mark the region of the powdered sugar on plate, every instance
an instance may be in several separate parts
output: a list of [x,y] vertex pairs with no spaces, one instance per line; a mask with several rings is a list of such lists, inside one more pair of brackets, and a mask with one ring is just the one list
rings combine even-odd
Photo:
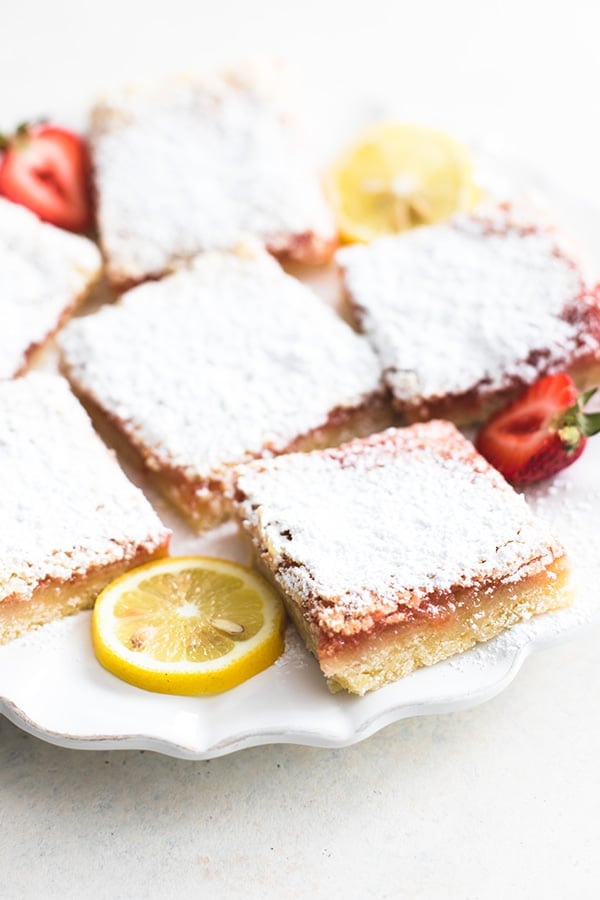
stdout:
[[280,670],[290,670],[294,671],[305,667],[309,664],[310,659],[303,641],[294,626],[287,626],[285,637],[285,650],[274,665]]
[[523,649],[536,644],[551,643],[565,635],[600,619],[600,572],[598,568],[600,557],[600,527],[593,527],[594,511],[600,509],[600,487],[597,476],[600,464],[600,448],[592,442],[588,447],[585,456],[574,466],[549,481],[527,490],[525,496],[532,509],[550,525],[565,547],[571,566],[571,576],[575,599],[572,607],[543,615],[518,624],[488,643],[476,646],[467,653],[449,660],[447,664],[459,670],[467,670],[471,668],[486,668],[503,659],[515,661]]

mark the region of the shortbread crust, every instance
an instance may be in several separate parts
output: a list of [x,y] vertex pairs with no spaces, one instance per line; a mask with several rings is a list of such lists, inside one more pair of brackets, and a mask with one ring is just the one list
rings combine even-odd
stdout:
[[357,335],[306,287],[288,275],[263,250],[241,254],[204,253],[185,269],[167,278],[134,288],[115,305],[71,323],[60,337],[63,367],[79,396],[110,425],[110,434],[125,438],[138,463],[142,463],[156,485],[201,531],[225,517],[225,498],[234,464],[256,457],[335,443],[357,433],[367,433],[390,423],[390,409],[381,390],[379,363],[364,338]]
[[160,521],[141,492],[129,482],[112,455],[95,434],[85,412],[60,376],[35,372],[19,379],[0,383],[0,419],[3,425],[0,440],[0,645],[32,627],[91,606],[98,593],[111,579],[132,567],[167,553],[170,534]]
[[233,248],[242,239],[253,235],[280,258],[312,263],[322,262],[330,257],[337,243],[334,220],[305,147],[290,116],[282,87],[282,73],[276,65],[248,66],[204,77],[174,79],[144,88],[124,90],[97,104],[92,113],[90,140],[94,167],[100,237],[106,258],[109,279],[121,289],[172,270],[201,251]]
[[367,246],[345,248],[337,254],[348,298],[359,324],[379,356],[397,407],[410,422],[443,416],[461,424],[483,420],[543,374],[567,370],[582,388],[597,383],[600,377],[600,300],[597,288],[562,235],[534,213],[503,205],[488,207],[437,226],[416,229],[401,236],[380,239]]
[[0,198],[0,379],[10,378],[23,373],[30,363],[36,350],[44,346],[49,339],[68,318],[90,289],[100,272],[101,258],[97,247],[89,240],[41,222],[35,215],[23,207]]
[[333,449],[254,462],[239,468],[236,483],[236,513],[255,550],[259,566],[281,590],[291,615],[311,651],[315,654],[331,689],[361,694],[492,637],[519,619],[569,603],[564,551],[523,500],[449,422],[437,421],[391,430]]

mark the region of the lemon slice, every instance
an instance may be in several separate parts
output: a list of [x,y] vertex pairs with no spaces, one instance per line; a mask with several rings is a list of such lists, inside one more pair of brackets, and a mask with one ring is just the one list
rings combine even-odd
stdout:
[[411,227],[438,222],[458,212],[472,209],[481,197],[473,179],[472,163],[467,148],[443,132],[410,125],[384,123],[370,129],[357,139],[342,155],[332,172],[331,189],[338,216],[341,238],[350,242],[366,242],[383,235],[396,233]]
[[189,695],[217,693],[238,685],[271,665],[283,651],[284,608],[275,591],[260,577],[247,568],[227,560],[190,556],[161,559],[130,571],[107,586],[97,598],[92,619],[93,646],[99,662],[114,675],[138,687],[157,692]]

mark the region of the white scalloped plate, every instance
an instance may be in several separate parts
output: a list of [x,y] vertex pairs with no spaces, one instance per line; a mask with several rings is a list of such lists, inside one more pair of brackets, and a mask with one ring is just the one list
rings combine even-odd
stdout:
[[[573,608],[525,622],[496,639],[445,663],[426,669],[361,698],[329,693],[315,663],[290,628],[284,655],[276,665],[230,692],[209,698],[174,697],[144,692],[118,680],[97,664],[90,642],[90,613],[56,622],[0,648],[0,711],[20,727],[38,737],[61,746],[95,749],[127,748],[148,749],[183,758],[206,759],[265,743],[289,743],[338,748],[358,742],[390,723],[406,717],[450,711],[474,705],[498,694],[515,676],[529,653],[553,642],[574,636],[585,624],[600,617],[600,531],[597,511],[600,507],[600,437],[577,464],[547,485],[527,493],[534,506],[550,523],[569,551],[573,564],[577,598]],[[555,185],[541,185],[531,171],[512,163],[509,170],[512,183],[543,190],[550,201],[597,259],[600,245],[600,212],[569,200]],[[174,528],[173,553],[203,553],[246,561],[245,547],[230,524],[201,539],[192,535],[159,500],[151,496],[166,522]],[[330,279],[322,275],[309,280],[325,294],[332,289]]]

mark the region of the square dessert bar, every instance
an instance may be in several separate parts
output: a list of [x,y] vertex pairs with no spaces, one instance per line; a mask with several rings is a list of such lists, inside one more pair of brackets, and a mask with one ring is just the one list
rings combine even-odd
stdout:
[[530,212],[505,206],[488,207],[440,225],[415,229],[401,236],[380,239],[369,245],[344,249],[337,254],[348,298],[357,320],[379,356],[397,407],[410,422],[440,417],[462,424],[485,419],[540,376],[566,370],[582,388],[600,382],[600,305],[597,287],[588,282],[579,262],[556,231]]
[[110,429],[109,439],[146,470],[154,484],[185,514],[196,529],[205,529],[226,518],[226,497],[234,465],[252,458],[300,449],[331,445],[390,424],[390,410],[380,385],[380,368],[370,346],[302,283],[285,274],[273,258],[261,250],[247,255],[214,252],[201,255],[187,268],[162,280],[141,285],[92,316],[73,320],[61,336],[62,365],[76,392]]
[[109,277],[117,288],[124,288],[172,270],[176,264],[208,249],[231,249],[245,236],[256,236],[275,256],[301,262],[318,263],[330,257],[336,245],[336,228],[313,166],[289,112],[282,88],[282,73],[276,66],[240,67],[235,70],[202,78],[177,78],[145,89],[125,90],[96,105],[92,112],[90,140],[95,176],[100,237],[106,258]]
[[32,213],[20,206],[0,198],[0,379],[11,378],[22,373],[29,365],[36,350],[42,348],[58,328],[64,323],[87,293],[100,272],[101,260],[99,251],[91,241],[43,223]]
[[330,689],[362,694],[493,637],[521,619],[569,604],[567,565],[563,549],[518,495],[449,422],[435,421],[385,432],[332,449],[253,462],[239,469],[236,485],[236,514],[253,545],[259,567],[281,591],[290,614],[310,650],[316,656]]
[[128,481],[112,455],[96,435],[85,412],[70,391],[64,379],[52,374],[32,373],[20,379],[0,383],[0,633],[0,645],[34,627],[92,606],[97,595],[108,582],[128,569],[168,553],[169,535],[140,491]]

